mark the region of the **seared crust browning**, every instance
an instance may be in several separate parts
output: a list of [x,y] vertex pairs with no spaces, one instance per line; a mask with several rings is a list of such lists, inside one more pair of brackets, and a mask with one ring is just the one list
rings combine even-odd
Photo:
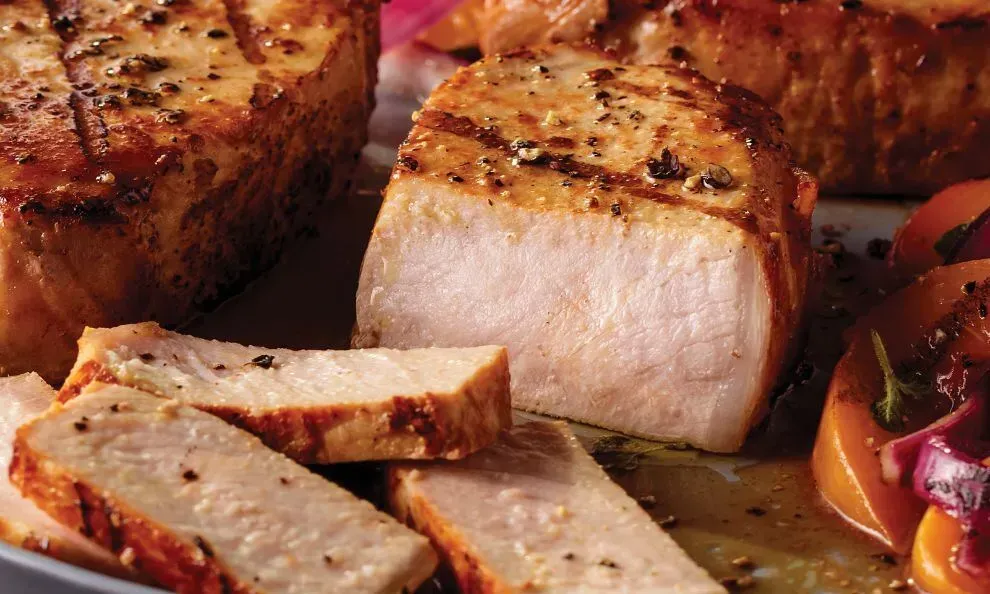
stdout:
[[171,325],[216,302],[252,273],[271,265],[282,246],[326,198],[342,195],[349,186],[353,164],[366,136],[363,124],[370,112],[377,51],[377,1],[305,0],[272,3],[267,0],[175,2],[147,8],[101,0],[75,2],[17,0],[0,4],[0,214],[0,374],[36,369],[50,381],[60,381],[70,365],[74,342],[83,327],[152,318]]
[[561,3],[542,0],[487,0],[485,18],[489,25],[480,43],[490,53],[541,42],[590,40],[632,63],[677,63],[695,68],[712,80],[727,80],[757,92],[783,116],[785,129],[799,163],[818,177],[829,192],[926,194],[959,180],[990,175],[990,165],[982,155],[990,140],[990,46],[990,10],[978,0],[952,2],[871,0],[844,3],[833,0],[786,2],[735,0],[669,0],[647,3],[630,0],[589,0]]
[[[149,339],[140,349],[154,350],[157,341],[177,337],[191,341],[210,342],[170,333],[151,323],[107,330],[87,328],[79,342],[79,359],[59,393],[60,402],[69,402],[93,382],[122,385],[167,398],[175,398],[218,417],[260,437],[267,446],[303,464],[318,464],[365,460],[462,458],[494,442],[500,430],[511,426],[509,361],[506,349],[500,349],[494,357],[473,370],[473,375],[460,385],[455,393],[398,395],[377,401],[329,401],[324,404],[294,404],[290,395],[277,406],[225,403],[222,395],[213,399],[189,397],[191,386],[185,386],[185,391],[173,390],[170,382],[153,375],[137,372],[117,355],[127,352],[130,345],[115,343],[114,332],[125,344],[128,338]],[[153,356],[140,350],[149,367],[158,359],[174,366],[181,364],[164,350]],[[274,349],[254,349],[272,353],[277,361],[288,361],[299,353]],[[222,373],[234,368],[233,364],[210,360],[210,365],[223,368]],[[294,374],[308,371],[303,363]]]
[[417,469],[388,465],[388,483],[389,511],[399,520],[430,539],[443,564],[450,568],[457,581],[459,591],[465,594],[508,594],[515,591],[486,566],[479,562],[479,556],[466,537],[462,534],[425,498],[414,494],[406,480]]
[[237,580],[217,559],[195,544],[181,541],[166,529],[143,517],[111,497],[99,496],[97,488],[64,472],[59,465],[34,451],[26,445],[25,437],[19,430],[10,471],[10,480],[21,489],[23,494],[59,523],[78,532],[117,555],[124,562],[129,561],[134,569],[158,577],[158,582],[181,594],[249,594],[257,591]]

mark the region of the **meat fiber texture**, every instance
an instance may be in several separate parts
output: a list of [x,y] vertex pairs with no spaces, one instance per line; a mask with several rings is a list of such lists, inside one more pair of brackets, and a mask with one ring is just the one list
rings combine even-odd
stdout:
[[725,593],[725,589],[699,568],[632,498],[610,480],[563,423],[530,422],[506,431],[497,444],[462,462],[437,464],[396,463],[390,466],[390,500],[397,516],[429,537],[453,571],[461,590],[467,594],[536,591],[547,593],[706,594]]
[[61,382],[72,364],[75,341],[85,326],[108,326],[151,319],[176,324],[237,290],[252,273],[265,269],[326,199],[342,195],[349,187],[371,107],[378,47],[378,0],[267,0],[130,3],[111,0],[8,0],[0,8],[0,375],[34,370],[53,383]]
[[60,400],[69,401],[93,381],[125,385],[200,408],[261,437],[268,446],[304,464],[388,459],[462,458],[494,442],[500,430],[511,427],[508,358],[504,347],[440,348],[407,350],[373,349],[340,351],[272,349],[203,339],[166,331],[152,322],[105,329],[87,329],[79,342],[79,358],[60,393]]
[[314,592],[343,592],[387,594],[414,589],[432,574],[437,558],[427,541],[368,504],[265,446],[257,438],[199,410],[126,387],[91,384],[84,393],[64,406],[58,406],[17,431],[10,477],[21,492],[59,522],[105,548],[164,587],[181,594],[310,594]]
[[990,175],[990,162],[985,157],[985,147],[990,145],[990,57],[990,7],[985,0],[869,0],[865,2],[825,0],[782,2],[739,0],[674,0],[653,3],[636,0],[485,0],[481,48],[490,53],[553,41],[592,41],[627,62],[643,64],[665,63],[695,68],[711,79],[740,85],[761,95],[783,116],[785,131],[799,164],[820,178],[824,190],[834,193],[928,195],[954,182]]
[[687,69],[621,65],[591,49],[557,46],[492,56],[460,71],[428,99],[400,153],[364,260],[357,299],[356,345],[401,348],[503,344],[509,347],[514,407],[573,419],[648,438],[681,441],[712,451],[736,451],[762,414],[772,386],[799,341],[810,265],[810,217],[818,191],[814,179],[793,166],[777,115],[754,95],[732,86],[716,84]]

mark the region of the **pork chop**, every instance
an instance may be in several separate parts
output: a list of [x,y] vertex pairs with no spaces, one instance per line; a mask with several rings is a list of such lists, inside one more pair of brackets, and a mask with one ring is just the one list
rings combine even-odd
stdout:
[[732,86],[715,84],[691,71],[664,67],[622,66],[589,49],[555,46],[490,57],[460,71],[428,99],[399,155],[363,264],[357,300],[356,345],[401,348],[506,344],[510,352],[513,404],[519,408],[573,419],[649,438],[682,441],[713,451],[735,451],[760,416],[768,395],[800,333],[810,256],[809,219],[816,195],[815,181],[793,165],[775,114],[754,96]]
[[125,387],[93,384],[79,397],[17,430],[10,478],[24,494],[61,523],[115,553],[120,559],[180,594],[352,592],[394,594],[405,587],[413,589],[432,574],[436,557],[426,540],[340,488],[265,447],[257,438],[196,409]]
[[261,437],[267,445],[303,463],[327,463],[380,459],[461,458],[494,442],[500,430],[511,426],[508,361],[505,348],[492,346],[460,349],[417,349],[406,351],[372,349],[357,351],[298,351],[261,348],[201,339],[166,331],[153,322],[106,329],[87,329],[79,342],[80,356],[59,397],[67,402],[92,381],[121,384],[177,400],[213,414]]
[[689,558],[631,497],[615,484],[584,450],[564,423],[531,422],[507,431],[496,445],[457,463],[390,465],[390,498],[397,517],[427,535],[452,569],[463,592],[470,594],[484,592],[609,593],[696,594],[726,591]]
[[820,178],[824,190],[837,193],[884,193],[926,195],[963,180],[990,175],[990,163],[982,156],[990,140],[990,44],[990,7],[985,0],[874,0],[841,2],[834,0],[803,0],[799,2],[736,0],[665,0],[657,3],[637,0],[485,0],[481,46],[490,53],[552,41],[583,41],[589,39],[628,62],[684,64],[715,80],[727,80],[760,94],[784,117],[784,126],[799,163]]
[[7,478],[7,470],[11,460],[14,435],[17,428],[45,411],[55,401],[56,392],[34,373],[19,376],[0,379],[0,400],[4,403],[0,408],[0,469],[4,475],[0,477],[0,539],[17,546],[74,564],[123,577],[132,577],[117,560],[114,556],[77,533],[62,526],[42,512],[35,504],[22,496]]
[[350,182],[356,154],[364,143],[377,55],[377,0],[284,0],[119,2],[115,0],[6,0],[0,3],[0,375],[36,370],[48,380],[59,383],[71,366],[75,342],[85,325],[106,326],[151,319],[172,325],[217,301],[246,280],[246,275],[270,265],[286,240],[296,233],[325,198],[341,195]]

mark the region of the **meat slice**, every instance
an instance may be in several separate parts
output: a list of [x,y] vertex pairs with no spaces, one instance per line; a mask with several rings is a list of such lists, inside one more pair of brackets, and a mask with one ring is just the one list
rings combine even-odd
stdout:
[[0,539],[17,546],[71,563],[124,577],[132,577],[117,560],[114,556],[77,533],[60,525],[40,510],[29,500],[24,498],[8,480],[7,470],[11,460],[14,435],[17,428],[45,411],[55,400],[56,392],[34,373],[0,379],[0,448],[0,470],[3,474],[0,478]]
[[352,495],[264,446],[258,439],[206,413],[129,388],[94,384],[79,397],[17,430],[10,476],[23,494],[71,530],[75,530],[118,555],[120,559],[180,594],[353,592],[392,594],[421,584],[433,571],[436,557],[426,540]]
[[549,593],[647,593],[694,594],[724,592],[723,588],[697,566],[621,488],[615,484],[584,450],[564,423],[532,422],[512,428],[496,445],[457,463],[426,464],[398,463],[390,466],[389,495],[396,516],[427,535],[450,566],[465,593],[538,591]]
[[262,348],[200,339],[163,330],[153,322],[107,329],[87,329],[79,342],[79,360],[61,392],[60,400],[67,401],[93,380],[124,385],[177,400],[213,414],[261,437],[267,445],[305,464],[382,459],[461,458],[494,442],[500,430],[511,426],[508,359],[505,348],[492,346],[457,349],[330,351],[298,351]]
[[0,375],[35,370],[51,382],[60,382],[71,367],[75,341],[85,326],[107,326],[150,319],[173,325],[228,295],[254,273],[270,265],[287,240],[313,220],[312,214],[326,199],[343,195],[351,181],[357,153],[365,141],[377,52],[378,0],[261,0],[127,3],[114,0],[5,0],[0,3],[0,281]]
[[799,163],[820,178],[823,188],[832,193],[889,193],[927,196],[954,182],[990,175],[990,164],[982,155],[990,140],[990,94],[983,92],[990,83],[990,44],[986,43],[990,26],[990,5],[984,0],[871,0],[867,1],[805,0],[786,2],[741,0],[644,2],[640,0],[484,0],[485,10],[476,20],[485,24],[480,41],[484,51],[492,53],[553,41],[579,42],[591,39],[625,61],[642,64],[666,63],[694,67],[713,80],[727,80],[760,94],[784,117],[784,126]]
[[622,66],[589,49],[556,46],[489,57],[461,71],[429,98],[401,151],[364,260],[357,299],[356,345],[401,348],[503,344],[509,346],[514,407],[570,418],[645,437],[682,441],[714,451],[736,451],[756,419],[800,332],[810,258],[809,219],[816,195],[815,181],[794,167],[779,130],[780,119],[753,95],[732,86],[715,84],[690,71],[662,67]]

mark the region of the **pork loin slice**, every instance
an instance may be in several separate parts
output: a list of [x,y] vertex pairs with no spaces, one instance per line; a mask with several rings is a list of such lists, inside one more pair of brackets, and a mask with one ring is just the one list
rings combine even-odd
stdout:
[[63,407],[59,406],[17,431],[10,476],[22,493],[71,530],[77,530],[165,586],[179,593],[267,593],[359,592],[395,594],[405,587],[413,589],[432,574],[436,557],[426,540],[352,495],[266,447],[258,439],[206,413],[129,388],[96,383]]
[[765,401],[800,332],[810,257],[809,219],[816,195],[816,183],[793,165],[779,130],[780,120],[763,102],[739,88],[715,84],[688,70],[619,65],[591,50],[559,46],[490,57],[460,71],[429,98],[401,152],[363,264],[357,302],[356,345],[400,348],[502,344],[509,346],[515,407],[582,421],[645,437],[683,441],[714,451],[736,451],[763,409]]
[[511,426],[508,359],[505,348],[493,346],[457,349],[301,351],[255,347],[206,340],[166,331],[153,322],[107,329],[87,329],[79,342],[79,358],[59,397],[68,401],[91,381],[122,384],[197,407],[260,436],[267,445],[303,463],[326,463],[379,459],[461,458],[493,442],[501,429]]
[[71,563],[123,577],[133,577],[117,560],[114,556],[77,533],[64,527],[45,514],[33,503],[22,496],[7,478],[7,470],[11,460],[15,432],[18,427],[44,412],[56,400],[56,392],[36,374],[26,374],[21,376],[0,378],[0,448],[0,470],[3,474],[0,478],[0,539],[17,546]]
[[399,463],[390,466],[390,500],[397,516],[428,536],[452,568],[464,592],[515,592],[532,590],[548,593],[713,593],[725,590],[696,565],[620,487],[613,483],[581,446],[564,423],[531,422],[506,431],[496,445],[460,462],[439,464]]

